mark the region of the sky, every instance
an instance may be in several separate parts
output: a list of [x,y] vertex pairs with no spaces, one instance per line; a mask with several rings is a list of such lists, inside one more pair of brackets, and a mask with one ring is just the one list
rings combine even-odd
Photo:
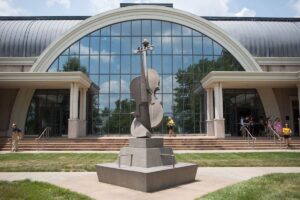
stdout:
[[83,16],[89,16],[98,14],[110,10],[115,9],[120,7],[120,3],[173,3],[173,7],[182,10],[190,12],[199,16],[234,16],[257,17],[300,17],[300,0],[0,0],[0,16],[66,16],[70,15]]

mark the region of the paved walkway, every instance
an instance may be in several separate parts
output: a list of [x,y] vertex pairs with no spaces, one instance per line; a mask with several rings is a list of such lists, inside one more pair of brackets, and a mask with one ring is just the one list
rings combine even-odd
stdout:
[[156,192],[150,193],[146,193],[112,185],[98,182],[96,172],[15,172],[9,173],[4,172],[0,173],[0,180],[7,180],[9,181],[27,179],[48,182],[56,185],[62,187],[85,194],[95,199],[124,200],[156,200],[166,199],[179,200],[183,199],[188,200],[196,198],[229,185],[231,185],[250,178],[270,173],[288,173],[295,172],[300,173],[300,167],[199,167],[198,170],[195,182]]
[[[176,154],[187,153],[244,153],[263,152],[300,152],[300,149],[286,149],[282,148],[284,149],[279,149],[261,150],[254,150],[256,149],[250,150],[174,150],[175,155]],[[113,153],[117,154],[120,152],[118,151],[19,151],[16,153]],[[0,151],[0,155],[1,154],[13,153],[11,151]]]

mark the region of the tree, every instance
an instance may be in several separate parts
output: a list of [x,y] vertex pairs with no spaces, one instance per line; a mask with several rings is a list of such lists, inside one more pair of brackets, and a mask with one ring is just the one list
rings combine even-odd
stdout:
[[67,63],[66,62],[63,66],[63,70],[66,71],[81,71],[86,74],[87,74],[86,66],[80,66],[80,62],[79,58],[75,57],[70,57],[70,58]]
[[200,102],[205,102],[200,98],[204,98],[204,95],[195,94],[194,91],[200,86],[200,82],[202,78],[212,71],[242,71],[243,69],[233,56],[227,51],[223,50],[222,56],[218,57],[214,59],[210,60],[206,58],[199,60],[199,63],[192,64],[183,70],[179,70],[176,74],[176,78],[178,86],[175,90],[175,104],[173,107],[173,112],[176,119],[179,132],[193,133],[199,131],[200,116]]

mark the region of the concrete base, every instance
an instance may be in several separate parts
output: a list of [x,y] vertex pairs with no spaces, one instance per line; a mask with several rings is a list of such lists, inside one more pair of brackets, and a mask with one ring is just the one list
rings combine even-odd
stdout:
[[68,122],[68,138],[76,138],[86,136],[87,122],[86,120],[73,119],[69,119]]
[[105,164],[97,164],[96,166],[98,178],[100,182],[102,182],[120,186],[129,188],[145,192],[151,192],[167,188],[186,183],[194,181],[196,174],[198,165],[187,163],[177,163],[173,169],[172,165],[168,166],[163,166],[147,168],[139,167],[122,166],[120,169],[116,163],[107,163]]
[[225,122],[224,124],[225,120],[223,119],[214,119],[214,132],[216,137],[219,138],[225,138]]
[[212,120],[206,120],[207,132],[207,136],[215,136],[214,131],[214,121]]
[[140,167],[144,167],[146,168],[167,165],[172,165],[174,161],[176,163],[172,148],[167,148],[163,147],[163,138],[129,138],[129,147],[122,147],[119,154],[120,164],[123,165]]

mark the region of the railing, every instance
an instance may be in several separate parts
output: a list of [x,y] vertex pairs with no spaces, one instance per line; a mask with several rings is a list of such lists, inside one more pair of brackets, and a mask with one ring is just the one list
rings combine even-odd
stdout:
[[174,169],[175,167],[175,156],[171,154],[160,154],[160,156],[163,156],[172,157],[172,165]]
[[37,146],[37,150],[39,150],[41,145],[40,145],[42,142],[44,148],[45,140],[45,139],[49,137],[51,132],[51,127],[46,127],[43,132],[39,135],[39,137],[34,140],[36,140],[38,144]]
[[240,129],[242,132],[243,137],[246,137],[248,141],[248,145],[250,145],[250,139],[252,140],[252,144],[253,146],[255,145],[256,137],[253,136],[249,131],[245,125],[242,125],[241,129]]
[[279,140],[280,142],[280,148],[282,148],[283,139],[272,127],[268,126],[268,130],[272,133],[275,145],[277,142],[275,141]]
[[120,169],[121,165],[121,158],[125,156],[130,156],[130,166],[132,166],[133,154],[120,154],[122,155],[118,155],[118,166]]

